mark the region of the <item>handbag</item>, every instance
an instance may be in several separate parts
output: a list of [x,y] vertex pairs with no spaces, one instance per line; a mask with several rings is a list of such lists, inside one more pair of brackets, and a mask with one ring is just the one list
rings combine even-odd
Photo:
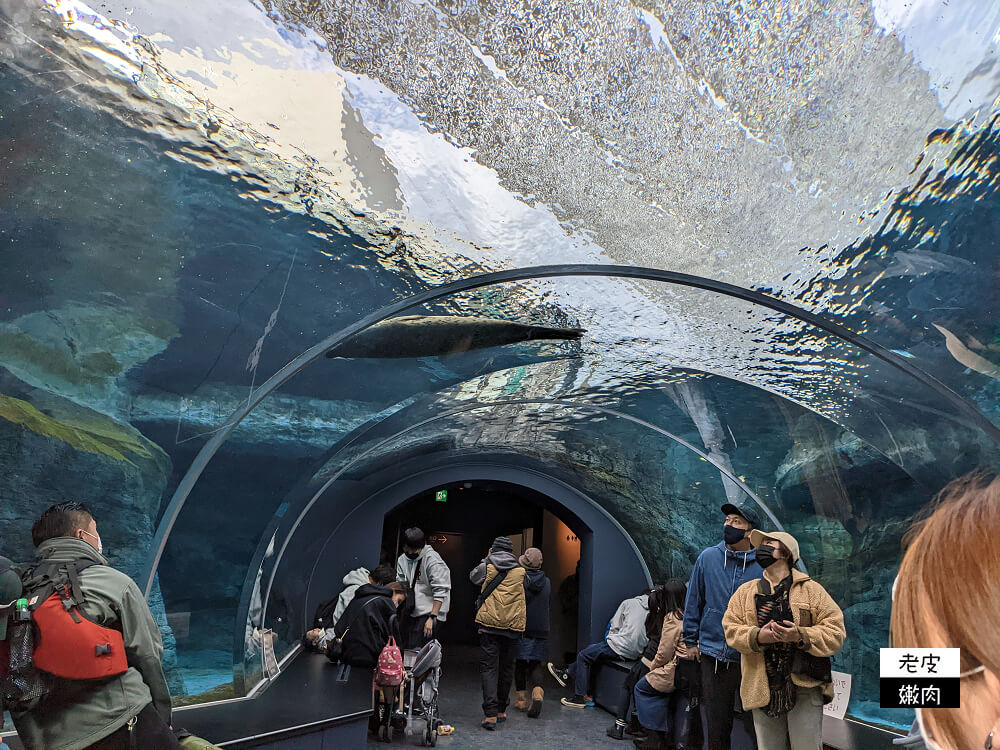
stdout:
[[690,698],[699,698],[701,694],[701,666],[699,662],[693,659],[682,659],[678,661],[675,676],[675,689]]
[[798,648],[793,655],[792,672],[825,683],[832,682],[832,662],[830,657],[818,657]]
[[422,559],[417,562],[412,580],[409,583],[406,593],[406,598],[401,607],[401,614],[405,617],[411,617],[416,608],[415,589],[420,577],[422,561]]

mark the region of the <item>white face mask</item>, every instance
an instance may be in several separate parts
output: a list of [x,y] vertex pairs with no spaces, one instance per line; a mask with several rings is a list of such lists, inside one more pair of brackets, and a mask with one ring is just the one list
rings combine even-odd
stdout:
[[103,548],[102,541],[99,535],[95,535],[85,530],[81,530],[81,532],[97,540],[97,550],[99,554],[103,554]]
[[923,721],[921,709],[916,709],[916,716],[918,729],[924,744],[929,750],[945,750],[932,739],[931,739]]

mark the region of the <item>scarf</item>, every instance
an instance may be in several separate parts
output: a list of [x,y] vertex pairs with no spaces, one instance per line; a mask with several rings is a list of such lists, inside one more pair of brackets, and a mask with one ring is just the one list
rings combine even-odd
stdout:
[[[793,656],[796,649],[795,644],[778,642],[769,644],[761,644],[763,653],[770,697],[769,705],[763,709],[768,716],[775,717],[785,714],[795,706],[797,692],[795,684],[791,680]],[[757,593],[755,599],[758,626],[762,628],[770,621],[793,621],[789,595],[792,579],[789,575],[768,594]]]

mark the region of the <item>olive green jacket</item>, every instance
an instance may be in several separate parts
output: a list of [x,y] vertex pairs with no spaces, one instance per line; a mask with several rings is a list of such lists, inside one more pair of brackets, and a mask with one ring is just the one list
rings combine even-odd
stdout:
[[[170,697],[162,667],[162,643],[160,631],[139,588],[129,576],[108,566],[108,561],[86,542],[75,538],[61,537],[43,542],[38,548],[35,561],[67,561],[84,558],[100,563],[80,573],[80,585],[86,600],[81,609],[86,617],[103,626],[122,630],[129,668],[126,674],[100,681],[79,681],[59,680],[54,690],[34,710],[11,715],[20,738],[27,750],[80,750],[117,731],[151,702],[169,725],[171,716]],[[30,576],[24,579],[25,591],[31,591],[33,582]]]

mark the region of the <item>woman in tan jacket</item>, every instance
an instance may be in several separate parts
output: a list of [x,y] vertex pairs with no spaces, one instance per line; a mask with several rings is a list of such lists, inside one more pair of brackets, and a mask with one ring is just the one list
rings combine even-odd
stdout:
[[747,582],[738,588],[731,599],[723,620],[727,643],[741,653],[742,680],[741,697],[745,711],[752,709],[759,750],[819,750],[822,746],[822,706],[833,697],[829,657],[839,651],[846,636],[842,611],[820,584],[791,566],[799,559],[798,542],[788,533],[753,530],[749,533],[757,561],[765,571],[763,579]]
[[686,693],[676,689],[675,676],[678,659],[687,658],[687,647],[682,638],[682,621],[687,588],[683,581],[671,579],[662,587],[665,613],[658,647],[652,661],[644,656],[642,660],[649,669],[648,673],[637,682],[634,691],[635,704],[639,722],[648,732],[645,738],[634,743],[639,750],[664,750],[667,746],[681,750],[687,746],[689,730],[689,705]]

